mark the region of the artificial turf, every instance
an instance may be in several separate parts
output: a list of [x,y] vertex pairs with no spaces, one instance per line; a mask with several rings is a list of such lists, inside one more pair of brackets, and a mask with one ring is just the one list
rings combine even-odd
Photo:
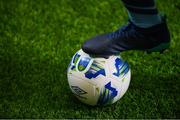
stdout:
[[81,48],[82,43],[91,36],[98,34],[115,30],[127,22],[127,14],[125,9],[119,0],[0,0],[0,118],[180,118],[180,41],[180,0],[158,0],[157,3],[159,10],[164,12],[168,17],[168,23],[171,33],[172,39],[170,49],[163,54],[158,53],[148,54],[138,51],[129,51],[121,54],[122,58],[130,64],[132,72],[132,77],[130,86],[127,92],[122,99],[115,104],[103,107],[90,107],[79,102],[72,94],[68,85],[66,73],[67,67],[74,53]]

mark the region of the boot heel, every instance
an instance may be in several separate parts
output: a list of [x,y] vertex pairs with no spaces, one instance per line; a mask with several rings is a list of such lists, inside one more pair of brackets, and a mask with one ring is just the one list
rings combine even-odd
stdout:
[[163,54],[166,49],[162,49],[160,52],[160,54]]
[[163,43],[153,48],[146,50],[146,53],[149,54],[153,52],[156,52],[163,53],[168,47],[169,49],[170,43]]

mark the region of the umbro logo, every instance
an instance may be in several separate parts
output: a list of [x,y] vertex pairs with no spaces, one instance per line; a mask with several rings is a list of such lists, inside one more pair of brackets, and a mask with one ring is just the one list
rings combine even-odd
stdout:
[[88,93],[77,86],[71,86],[72,90],[76,93],[74,94],[77,94],[78,96]]

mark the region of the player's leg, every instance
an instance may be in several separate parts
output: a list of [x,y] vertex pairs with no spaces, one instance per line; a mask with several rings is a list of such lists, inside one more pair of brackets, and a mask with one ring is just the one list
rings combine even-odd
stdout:
[[126,7],[129,17],[130,21],[134,23],[137,26],[142,28],[146,28],[151,27],[155,25],[160,24],[162,20],[161,21],[161,16],[160,16],[156,7],[155,4],[154,0],[122,0],[125,7]]
[[120,52],[128,50],[134,50],[155,51],[161,51],[169,47],[170,37],[168,28],[166,22],[166,18],[159,15],[157,8],[156,8],[154,0],[122,0],[125,7],[127,8],[129,16],[129,20],[128,24],[113,32],[105,34],[98,35],[88,40],[83,44],[82,49],[87,53],[94,55],[104,56],[108,56],[113,54],[117,54]]

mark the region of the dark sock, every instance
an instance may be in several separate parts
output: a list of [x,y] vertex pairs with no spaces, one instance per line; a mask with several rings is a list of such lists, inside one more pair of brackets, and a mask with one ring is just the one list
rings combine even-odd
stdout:
[[158,24],[161,23],[161,17],[158,13],[158,11],[155,5],[155,4],[154,0],[122,0],[124,4],[128,11],[129,17],[130,20],[137,26],[143,28],[147,28]]

